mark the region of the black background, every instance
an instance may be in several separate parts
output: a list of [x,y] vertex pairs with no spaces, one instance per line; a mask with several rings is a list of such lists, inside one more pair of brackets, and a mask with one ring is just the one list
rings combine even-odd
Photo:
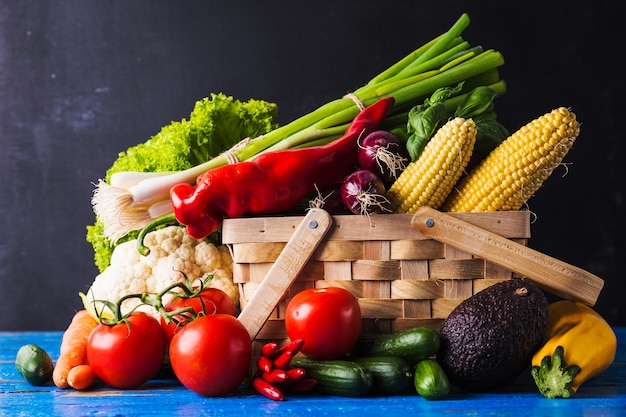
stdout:
[[570,106],[582,122],[581,135],[566,158],[569,170],[559,169],[529,203],[536,216],[529,246],[601,276],[606,284],[596,306],[612,325],[626,325],[623,261],[624,249],[624,102],[625,92],[626,3],[622,2],[378,1],[316,1],[312,2],[268,1],[95,1],[29,2],[0,0],[0,330],[64,329],[80,303],[77,292],[86,290],[96,275],[91,246],[85,241],[85,226],[94,222],[90,202],[94,182],[101,178],[120,152],[149,138],[170,122],[188,116],[196,100],[220,91],[244,101],[252,97],[279,104],[282,124],[356,88],[423,43],[442,33],[465,11],[473,21],[463,36],[473,44],[502,51],[507,61],[500,74],[508,83],[508,92],[496,102],[500,120],[512,131],[557,106]]

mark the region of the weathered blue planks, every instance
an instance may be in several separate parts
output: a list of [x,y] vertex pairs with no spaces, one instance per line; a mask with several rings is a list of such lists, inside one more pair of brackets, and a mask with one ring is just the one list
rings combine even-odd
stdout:
[[361,417],[405,414],[419,416],[451,415],[460,416],[492,415],[529,416],[626,416],[626,328],[617,328],[618,351],[615,363],[601,375],[583,385],[574,398],[549,400],[539,395],[527,371],[510,385],[497,392],[486,394],[471,393],[455,390],[443,401],[428,401],[416,395],[386,397],[348,398],[313,395],[291,396],[285,402],[275,402],[244,388],[224,398],[204,398],[186,389],[174,380],[168,379],[153,380],[138,389],[121,391],[101,386],[89,391],[61,390],[51,385],[34,387],[25,382],[14,368],[14,358],[20,346],[29,343],[36,343],[56,358],[62,332],[0,332],[0,416],[187,416],[258,416],[273,415],[296,416],[318,416],[357,415]]

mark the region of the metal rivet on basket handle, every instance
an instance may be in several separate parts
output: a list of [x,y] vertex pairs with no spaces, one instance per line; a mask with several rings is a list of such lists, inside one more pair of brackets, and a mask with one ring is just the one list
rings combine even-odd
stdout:
[[253,341],[271,314],[306,264],[332,225],[332,217],[323,209],[310,209],[254,293],[243,309],[238,318],[247,329]]
[[411,220],[412,226],[426,236],[465,251],[485,260],[506,268],[531,280],[541,287],[555,295],[565,298],[580,301],[590,306],[595,304],[604,284],[602,279],[580,268],[576,267],[476,226],[429,207],[420,207]]

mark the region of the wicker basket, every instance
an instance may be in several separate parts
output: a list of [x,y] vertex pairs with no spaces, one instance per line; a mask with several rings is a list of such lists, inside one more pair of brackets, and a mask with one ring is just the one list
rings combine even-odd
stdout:
[[[349,290],[359,299],[363,320],[363,331],[385,333],[417,326],[428,326],[438,329],[451,311],[463,300],[494,283],[519,277],[510,271],[425,236],[410,226],[412,215],[390,214],[367,217],[352,215],[332,216],[332,225],[322,242],[254,340],[257,347],[269,340],[282,340],[287,338],[283,316],[290,298],[302,289],[338,286]],[[242,310],[303,219],[303,217],[259,217],[224,220],[222,241],[231,247],[234,261],[234,279],[239,287]],[[469,223],[525,245],[530,236],[530,213],[525,211],[484,213],[461,213],[452,215]]]

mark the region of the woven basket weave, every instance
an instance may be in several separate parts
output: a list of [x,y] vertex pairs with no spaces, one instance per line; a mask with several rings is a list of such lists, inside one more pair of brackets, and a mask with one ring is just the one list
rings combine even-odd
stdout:
[[[468,253],[426,237],[410,225],[412,214],[386,214],[367,217],[352,215],[333,216],[331,229],[263,327],[255,340],[257,347],[269,340],[280,341],[287,338],[284,322],[284,313],[291,296],[304,289],[337,286],[349,290],[358,298],[363,318],[363,331],[387,333],[418,326],[426,326],[438,329],[446,317],[460,302],[481,290],[500,281],[519,278],[509,270],[474,257]],[[304,217],[259,217],[224,220],[222,239],[232,250],[234,262],[234,280],[239,287],[242,310]],[[524,245],[530,237],[530,214],[526,211],[484,213],[458,213],[453,216]]]

